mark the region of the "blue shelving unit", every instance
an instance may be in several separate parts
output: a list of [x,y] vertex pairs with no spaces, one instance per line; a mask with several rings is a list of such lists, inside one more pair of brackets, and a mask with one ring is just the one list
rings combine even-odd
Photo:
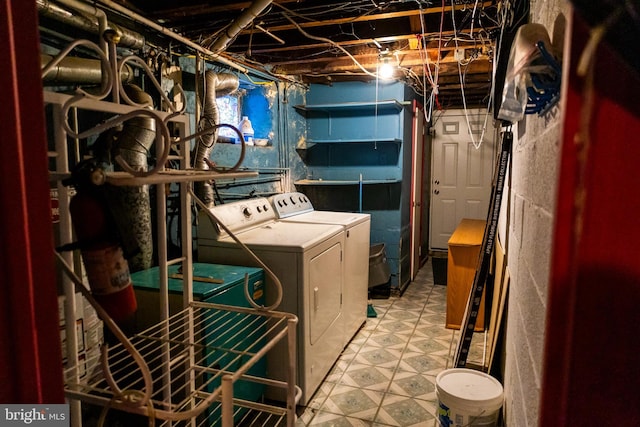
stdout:
[[306,125],[306,142],[298,151],[307,168],[307,176],[294,182],[298,190],[307,194],[317,209],[345,211],[363,211],[372,215],[371,232],[371,243],[385,243],[388,261],[392,270],[391,286],[404,286],[409,276],[408,239],[409,215],[409,199],[411,164],[410,158],[411,126],[411,101],[409,93],[402,83],[382,84],[355,82],[342,82],[331,86],[311,85],[304,105],[295,105],[295,110],[304,118]]

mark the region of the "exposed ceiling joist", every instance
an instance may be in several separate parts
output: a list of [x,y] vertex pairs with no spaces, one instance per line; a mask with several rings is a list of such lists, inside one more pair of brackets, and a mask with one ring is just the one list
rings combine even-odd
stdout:
[[[297,24],[302,28],[312,28],[364,22],[378,21],[399,18],[418,17],[421,15],[436,14],[440,14],[444,12],[451,12],[452,9],[457,10],[463,10],[469,7],[465,5],[459,5],[452,8],[452,6],[434,7],[423,9],[367,15],[363,16],[335,19],[330,19],[308,22],[302,22]],[[269,26],[269,31],[273,32],[293,30],[297,27],[292,24]],[[490,6],[492,2],[484,2],[481,6]],[[251,30],[245,30],[246,33]]]
[[[379,63],[385,55],[399,67],[397,77],[417,91],[438,91],[441,99],[453,105],[462,105],[461,80],[465,86],[468,98],[477,102],[488,98],[493,67],[492,59],[495,48],[495,39],[500,29],[501,16],[498,12],[506,0],[437,0],[349,0],[275,0],[253,20],[243,24],[237,35],[231,37],[221,56],[263,72],[281,76],[307,83],[373,79]],[[180,6],[173,0],[112,0],[148,17],[164,27],[209,50],[231,24],[255,2],[246,0],[181,0]],[[159,48],[165,40],[172,55],[190,54],[191,50],[176,45],[160,32],[155,39]],[[107,0],[97,0],[98,5]]]

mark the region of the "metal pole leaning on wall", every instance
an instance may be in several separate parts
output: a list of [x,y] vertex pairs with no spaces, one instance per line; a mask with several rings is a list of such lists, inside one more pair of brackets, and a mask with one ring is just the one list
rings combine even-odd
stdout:
[[509,130],[503,133],[500,154],[493,182],[490,203],[485,231],[474,278],[465,312],[464,319],[460,331],[460,338],[456,350],[454,365],[457,368],[465,367],[473,335],[482,297],[489,271],[491,258],[495,244],[500,211],[508,162],[510,158],[513,139],[513,133]]

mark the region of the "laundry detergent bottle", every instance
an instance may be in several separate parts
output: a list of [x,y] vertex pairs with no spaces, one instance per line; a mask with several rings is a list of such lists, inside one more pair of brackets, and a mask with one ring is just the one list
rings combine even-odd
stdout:
[[243,116],[243,117],[240,123],[240,130],[242,134],[247,145],[255,145],[253,140],[254,136],[254,131],[251,122],[247,116]]

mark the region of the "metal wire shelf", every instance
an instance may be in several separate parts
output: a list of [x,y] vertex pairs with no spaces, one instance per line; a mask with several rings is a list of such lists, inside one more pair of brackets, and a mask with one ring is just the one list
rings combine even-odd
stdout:
[[[194,181],[229,180],[257,177],[257,171],[235,171],[244,158],[244,143],[237,164],[231,167],[210,166],[210,170],[190,170],[191,140],[209,134],[219,126],[235,127],[221,124],[190,134],[190,118],[167,98],[152,72],[140,58],[128,56],[118,61],[114,42],[103,47],[86,40],[75,40],[43,68],[43,77],[78,45],[95,51],[102,63],[103,76],[100,94],[91,94],[79,88],[73,95],[43,91],[56,151],[50,151],[51,162],[50,179],[57,182],[60,225],[58,232],[59,241],[71,242],[73,237],[69,207],[72,192],[60,182],[70,176],[70,159],[81,162],[80,141],[115,128],[134,118],[152,119],[157,129],[154,142],[155,168],[147,170],[131,166],[119,155],[114,158],[124,172],[104,172],[104,182],[117,186],[156,185],[157,251],[160,276],[160,309],[163,320],[155,326],[130,338],[126,337],[104,309],[97,303],[83,282],[75,273],[71,253],[56,254],[61,268],[68,274],[63,279],[66,347],[68,358],[64,372],[65,392],[70,404],[70,422],[74,427],[83,425],[81,402],[102,406],[104,415],[110,408],[148,417],[155,425],[180,426],[243,425],[294,426],[296,398],[302,393],[295,385],[296,347],[296,316],[271,310],[278,305],[270,307],[240,308],[192,301],[192,278],[189,272],[193,261],[190,185]],[[135,61],[146,73],[163,97],[169,111],[156,111],[130,100],[114,75],[128,61]],[[99,351],[80,350],[82,341],[75,330],[77,317],[76,292],[82,293],[119,343],[113,347],[103,346]],[[169,259],[167,250],[166,183],[180,184],[182,257]],[[183,295],[187,308],[168,319],[167,267],[181,261],[185,269]],[[276,380],[262,377],[267,353],[276,345],[288,348],[288,368],[286,378]],[[257,403],[263,387],[284,388],[287,402]],[[79,123],[77,111],[89,110],[98,123]],[[165,169],[168,160],[179,165],[179,170]],[[243,385],[251,391],[243,394]]]
[[[207,425],[209,419],[224,419],[226,404],[233,415],[233,425],[254,425],[252,420],[259,420],[266,425],[287,425],[295,419],[295,402],[291,383],[251,375],[250,368],[260,362],[279,341],[287,340],[295,353],[295,332],[296,316],[288,313],[264,311],[193,301],[188,308],[129,339],[145,361],[153,379],[150,400],[144,405],[138,404],[147,390],[141,368],[122,343],[106,349],[93,360],[85,360],[85,366],[102,366],[102,369],[87,370],[78,382],[71,370],[65,371],[66,395],[71,398],[160,420],[187,421],[196,425]],[[233,386],[243,382],[254,383],[261,387],[272,386],[286,389],[289,396],[285,406],[270,405],[233,398]]]

